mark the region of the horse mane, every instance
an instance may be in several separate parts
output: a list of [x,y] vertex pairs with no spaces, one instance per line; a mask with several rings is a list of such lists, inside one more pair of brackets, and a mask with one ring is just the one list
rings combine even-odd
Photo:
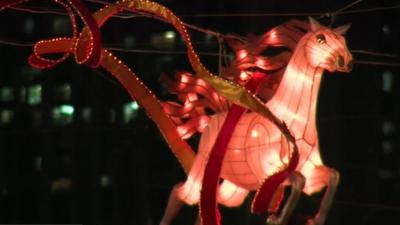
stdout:
[[[235,59],[230,62],[230,66],[227,68],[223,68],[221,75],[227,79],[233,80],[237,80],[243,70],[260,67],[257,63],[261,56],[263,61],[262,70],[268,74],[262,82],[257,95],[266,102],[273,96],[280,82],[286,67],[300,39],[311,30],[308,22],[306,22],[299,20],[291,20],[270,30],[259,36],[253,35],[248,35],[246,43],[239,43],[232,40],[228,40],[228,43],[237,54]],[[242,52],[246,52],[246,57],[239,57]]]
[[[299,20],[291,20],[279,26],[278,26],[259,36],[249,35],[244,42],[232,40],[226,40],[236,54],[236,58],[230,62],[228,67],[222,68],[220,76],[235,82],[240,82],[240,75],[242,71],[249,71],[260,70],[268,75],[261,83],[259,90],[256,94],[266,102],[272,97],[280,83],[286,67],[291,57],[298,42],[310,29],[309,24]],[[177,101],[167,101],[163,102],[164,112],[169,115],[178,127],[178,131],[183,139],[189,138],[197,132],[201,133],[208,123],[210,115],[227,112],[231,104],[228,100],[218,94],[212,87],[197,76],[188,72],[176,72],[174,79],[164,73],[160,78],[166,86],[169,92],[177,96]],[[246,52],[246,56],[242,57],[242,52]],[[270,55],[264,55],[265,52],[271,52]],[[262,65],[258,63],[262,60]]]

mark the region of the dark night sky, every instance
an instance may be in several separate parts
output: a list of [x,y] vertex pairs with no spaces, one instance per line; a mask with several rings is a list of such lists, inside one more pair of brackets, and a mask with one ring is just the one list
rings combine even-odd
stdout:
[[[95,71],[75,63],[70,59],[55,68],[39,72],[30,70],[26,60],[31,51],[31,47],[13,46],[4,42],[23,43],[33,43],[41,39],[60,36],[54,29],[54,21],[64,16],[31,13],[7,9],[0,12],[0,60],[0,88],[12,86],[15,98],[10,102],[0,102],[0,223],[71,223],[94,224],[158,224],[172,186],[185,179],[184,174],[154,125],[141,109],[130,123],[123,122],[123,107],[130,99],[118,83],[103,71]],[[358,63],[350,74],[326,72],[321,88],[318,107],[318,126],[320,134],[321,153],[325,163],[341,172],[341,181],[335,201],[326,224],[384,224],[399,218],[400,204],[400,68]],[[245,36],[250,33],[260,35],[269,29],[293,18],[306,20],[307,16],[211,16],[225,14],[310,13],[331,12],[350,4],[351,0],[296,0],[252,0],[248,1],[230,0],[191,0],[158,1],[167,6],[186,22],[206,29]],[[353,50],[366,50],[400,56],[400,8],[368,12],[355,12],[340,14],[334,20],[334,26],[349,23],[353,25],[346,35],[349,48]],[[135,50],[185,51],[179,39],[172,49],[160,49],[150,43],[152,36],[172,30],[171,26],[146,18],[114,19],[102,28],[102,36],[106,47],[129,48]],[[162,98],[166,96],[158,79],[161,72],[173,73],[178,70],[190,70],[188,60],[182,55],[115,52]],[[222,209],[224,219],[223,224],[263,224],[262,217],[249,215],[250,198],[240,209]],[[63,125],[52,123],[52,109],[62,103],[75,106],[74,120]],[[305,215],[314,209],[321,196],[303,197],[291,224],[300,224]],[[41,104],[31,106],[21,99],[21,88],[40,84],[43,89]],[[196,48],[200,52],[218,52],[217,41],[212,37],[207,45],[207,37],[200,32],[190,31]],[[399,5],[400,0],[364,0],[348,10],[368,9]],[[174,224],[190,224],[195,220],[196,208],[187,206]],[[392,58],[354,54],[355,61],[400,62],[399,57]],[[59,100],[54,88],[67,83],[72,90],[71,97]],[[200,56],[204,63],[213,71],[217,71],[218,59],[213,56]],[[57,7],[47,1],[35,1],[23,6],[36,7]],[[8,123],[1,122],[5,110],[13,111],[13,120]],[[85,122],[84,114],[86,107],[92,110],[90,122]],[[68,31],[69,24],[60,19],[61,27]],[[100,8],[98,4],[87,2],[92,10]],[[323,18],[322,23],[329,24],[329,19]],[[127,47],[128,40],[133,40],[132,46]],[[58,183],[65,188],[56,189]]]

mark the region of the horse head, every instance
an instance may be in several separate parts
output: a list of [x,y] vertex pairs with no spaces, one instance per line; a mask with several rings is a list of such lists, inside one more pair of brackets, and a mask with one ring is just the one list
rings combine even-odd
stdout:
[[304,46],[305,50],[304,55],[311,66],[315,67],[319,67],[327,70],[331,72],[337,71],[344,72],[350,72],[352,69],[353,59],[352,55],[348,49],[344,35],[346,31],[350,28],[350,25],[345,25],[332,29],[321,25],[314,19],[310,17],[310,24],[311,30],[308,34],[303,37],[304,42],[299,42]]

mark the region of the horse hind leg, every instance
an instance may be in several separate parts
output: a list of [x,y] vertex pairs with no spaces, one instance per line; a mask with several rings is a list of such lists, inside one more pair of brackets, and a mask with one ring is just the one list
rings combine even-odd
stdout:
[[303,189],[305,184],[305,180],[304,176],[300,173],[299,172],[295,172],[291,174],[289,178],[289,182],[291,186],[291,192],[280,214],[278,215],[274,214],[270,215],[267,219],[267,224],[270,225],[285,225],[288,221],[289,218],[293,211],[296,206]]
[[224,180],[220,186],[219,187],[217,195],[217,199],[218,203],[223,205],[227,207],[236,207],[241,206],[249,192],[248,190],[240,187],[234,184],[228,180]]
[[307,225],[323,225],[326,219],[328,213],[333,201],[339,181],[340,177],[340,176],[339,172],[334,169],[329,169],[331,168],[323,167],[326,171],[329,178],[330,179],[325,179],[325,184],[327,187],[322,199],[319,210],[313,219],[311,219],[307,221]]
[[[217,194],[217,202],[227,207],[236,207],[241,206],[249,192],[247,189],[241,188],[227,180],[224,180],[220,186],[219,187]],[[199,214],[194,225],[201,225],[201,219]]]

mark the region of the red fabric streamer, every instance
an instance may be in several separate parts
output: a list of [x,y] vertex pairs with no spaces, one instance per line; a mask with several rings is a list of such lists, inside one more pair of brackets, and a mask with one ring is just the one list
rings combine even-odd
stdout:
[[293,173],[297,166],[299,161],[299,151],[293,151],[293,155],[290,159],[288,166],[283,170],[267,178],[262,185],[254,199],[252,205],[252,213],[263,213],[267,211],[270,203],[272,200],[274,195],[280,184],[281,184]]
[[[205,175],[203,181],[200,202],[200,212],[203,225],[220,225],[220,214],[217,205],[216,196],[216,192],[219,182],[222,164],[226,150],[236,125],[245,111],[247,110],[239,105],[233,104],[228,113],[216,140],[210,153],[208,161],[205,170]],[[251,80],[246,84],[245,88],[254,93],[255,93],[265,75],[262,73],[255,72]]]
[[[92,15],[92,14],[84,4],[79,0],[70,0],[68,1],[71,5],[78,13],[82,19],[89,29],[92,36],[91,41],[92,43],[86,46],[90,46],[90,52],[88,55],[86,60],[82,62],[87,64],[93,68],[95,68],[99,65],[100,61],[101,49],[101,40],[100,29]],[[7,7],[21,3],[29,1],[30,0],[0,0],[0,11]],[[33,58],[29,59],[36,63],[43,68],[47,68],[52,66],[50,62],[45,62],[40,59],[33,59]]]
[[101,48],[101,38],[100,29],[97,23],[93,17],[92,14],[87,8],[81,1],[82,0],[68,0],[70,1],[72,6],[76,9],[89,29],[91,33],[92,37],[92,43],[88,45],[92,47],[91,52],[88,57],[86,62],[84,62],[93,68],[96,68],[99,64],[100,62]]

